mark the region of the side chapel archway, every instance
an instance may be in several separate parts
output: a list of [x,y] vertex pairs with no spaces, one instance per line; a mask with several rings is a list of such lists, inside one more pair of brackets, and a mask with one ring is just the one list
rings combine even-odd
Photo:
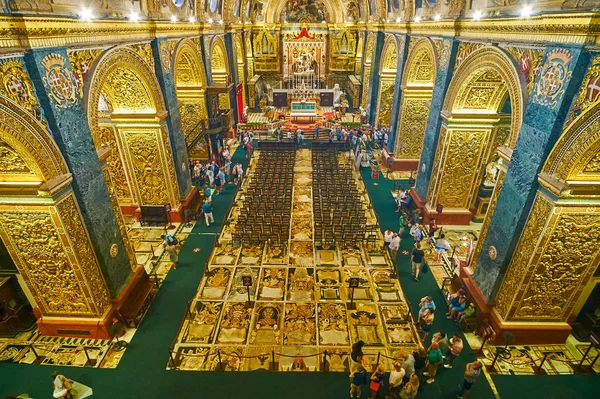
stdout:
[[[452,79],[445,99],[442,114],[442,124],[427,199],[427,211],[434,215],[437,204],[443,205],[444,210],[438,221],[443,224],[468,224],[475,214],[492,215],[496,195],[486,191],[485,195],[488,199],[484,204],[480,188],[484,185],[489,189],[499,191],[506,167],[499,158],[498,148],[503,147],[514,148],[523,117],[526,88],[521,84],[515,63],[504,51],[495,47],[484,47],[474,51],[461,63]],[[470,210],[474,208],[479,208],[474,212]],[[481,243],[484,236],[480,236]]]
[[[42,316],[61,318],[61,326],[68,326],[73,319],[81,318],[100,321],[111,305],[109,294],[71,186],[72,178],[65,161],[47,129],[30,113],[7,97],[0,95],[0,238],[7,249],[17,268],[32,306],[38,308]],[[38,325],[43,333],[56,335],[56,325],[42,318]],[[96,337],[98,333],[96,325],[89,333]]]
[[[214,38],[211,45],[210,60],[212,82],[216,84],[227,84],[229,81],[229,67],[226,49],[223,37],[219,36]],[[220,93],[218,97],[218,103],[219,109],[230,109],[231,107],[230,101],[228,93]]]
[[430,39],[421,38],[411,42],[405,69],[403,76],[402,93],[397,137],[394,149],[394,157],[398,162],[401,170],[417,170],[423,144],[437,70],[437,59],[434,48]]
[[182,127],[186,145],[191,156],[195,159],[208,159],[208,144],[201,138],[204,122],[208,118],[205,93],[207,82],[198,42],[188,39],[183,39],[177,46],[175,51],[174,78],[176,92],[181,118]]
[[179,194],[166,122],[167,113],[161,91],[153,69],[149,63],[154,61],[145,59],[132,49],[127,47],[117,47],[107,51],[94,62],[84,87],[84,100],[93,141],[97,149],[110,149],[111,153],[107,161],[111,180],[114,185],[117,199],[122,210],[129,212],[143,205],[158,205],[171,204],[172,209],[177,209],[180,203]]
[[398,51],[397,38],[393,35],[387,35],[382,52],[383,57],[379,73],[380,77],[379,97],[376,124],[378,126],[389,128],[391,120],[391,112],[395,87],[395,81],[397,73]]

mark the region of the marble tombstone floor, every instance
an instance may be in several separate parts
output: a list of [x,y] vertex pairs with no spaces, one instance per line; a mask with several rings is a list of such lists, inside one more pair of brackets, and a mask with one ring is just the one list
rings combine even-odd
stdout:
[[[167,368],[183,370],[218,370],[246,371],[261,369],[285,371],[348,371],[351,345],[359,340],[367,342],[364,351],[372,366],[379,360],[389,371],[393,358],[416,348],[418,339],[399,281],[390,276],[392,265],[388,254],[381,247],[369,248],[365,246],[320,248],[313,243],[312,181],[311,149],[301,149],[296,154],[290,236],[282,245],[268,243],[242,247],[233,245],[231,235],[244,200],[244,186],[238,193],[198,289],[182,322]],[[367,224],[377,224],[377,219],[365,194],[361,204],[367,215]],[[349,308],[350,294],[349,281],[351,277],[359,277],[359,286],[354,291],[355,310]],[[242,276],[252,276],[252,285],[249,289],[243,285]],[[367,192],[357,172],[355,178],[361,192]],[[257,162],[251,162],[249,177],[244,184],[250,181]],[[248,292],[254,307],[247,308]],[[345,157],[340,156],[338,162],[348,162]]]
[[[24,331],[11,338],[0,338],[0,362],[8,362],[26,364],[37,364],[53,366],[59,365],[63,366],[105,368],[116,368],[126,350],[115,350],[113,345],[115,341],[99,339],[73,338],[67,337],[43,337],[36,326],[29,331]],[[147,301],[152,301],[162,282],[170,270],[171,265],[162,248],[160,236],[166,232],[176,235],[182,245],[185,241],[195,222],[186,226],[176,223],[167,227],[152,227],[142,226],[132,218],[126,218],[129,239],[134,248],[138,264],[143,265],[155,285]],[[130,343],[138,327],[127,327],[123,336],[118,339]],[[137,325],[140,324],[149,306],[144,306],[145,310],[138,315]]]

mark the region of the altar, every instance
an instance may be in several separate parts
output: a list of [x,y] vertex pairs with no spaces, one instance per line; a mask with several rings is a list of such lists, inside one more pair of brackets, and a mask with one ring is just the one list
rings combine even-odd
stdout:
[[316,101],[310,100],[306,101],[292,101],[290,108],[290,117],[293,122],[297,123],[306,121],[312,124],[317,116],[317,106]]

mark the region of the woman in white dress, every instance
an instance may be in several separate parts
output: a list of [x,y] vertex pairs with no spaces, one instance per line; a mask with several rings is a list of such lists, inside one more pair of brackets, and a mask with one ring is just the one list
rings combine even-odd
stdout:
[[89,387],[75,381],[69,379],[62,375],[57,372],[59,371],[54,371],[52,375],[53,383],[53,389],[54,387],[53,396],[54,398],[75,399],[82,399],[93,395],[93,390]]

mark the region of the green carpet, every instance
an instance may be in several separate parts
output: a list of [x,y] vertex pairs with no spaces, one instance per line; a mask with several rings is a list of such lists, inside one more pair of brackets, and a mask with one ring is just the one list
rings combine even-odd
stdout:
[[[229,184],[223,194],[213,198],[215,222],[210,228],[198,222],[180,253],[178,269],[170,272],[117,369],[97,369],[0,363],[0,397],[25,393],[36,399],[51,397],[51,373],[55,369],[74,379],[94,388],[94,398],[192,398],[196,397],[225,398],[245,398],[327,399],[348,397],[349,381],[344,373],[315,373],[249,372],[201,372],[167,371],[168,349],[178,331],[187,301],[195,294],[214,242],[215,234],[235,195],[236,186]],[[413,282],[410,277],[408,257],[400,255],[398,265],[402,286],[415,310],[420,296],[431,295],[438,306],[433,330],[443,329],[450,334],[457,330],[455,325],[444,318],[445,306],[440,292],[431,274],[423,275],[420,282]],[[474,359],[466,344],[465,349],[452,370],[441,369],[434,384],[426,386],[417,398],[454,398],[461,382],[465,363]],[[383,229],[389,228],[398,229],[398,214],[394,213],[394,204],[390,192],[393,183],[380,178],[376,187],[368,174],[364,173],[364,178]],[[534,377],[497,376],[493,379],[503,386],[501,392],[505,398],[527,392],[529,397],[544,397],[534,393],[537,382],[532,382]],[[571,381],[558,377],[548,377],[541,382],[547,390],[565,380],[568,387],[557,387],[556,392],[569,393],[568,389],[578,389],[576,384],[582,383],[586,376],[572,376]],[[473,389],[471,398],[494,398],[483,375]],[[243,150],[237,149],[233,159],[245,161]],[[411,248],[412,240],[408,238],[402,241],[402,248]],[[521,386],[520,380],[532,385],[517,393]],[[366,398],[369,390],[365,387],[362,398]],[[202,249],[196,253],[192,250],[197,247]],[[583,397],[569,394],[570,398]]]

